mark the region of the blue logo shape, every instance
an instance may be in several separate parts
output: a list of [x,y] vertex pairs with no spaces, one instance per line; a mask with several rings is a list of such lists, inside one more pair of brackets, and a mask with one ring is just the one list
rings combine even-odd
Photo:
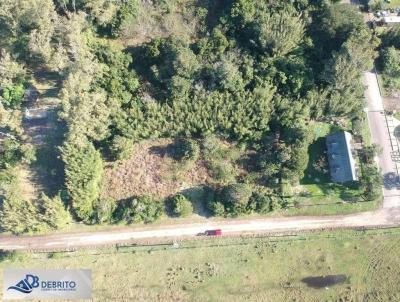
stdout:
[[27,294],[31,293],[35,287],[36,288],[39,287],[39,277],[32,275],[28,274],[25,278],[20,281],[14,286],[10,286],[7,290],[13,289],[14,290]]

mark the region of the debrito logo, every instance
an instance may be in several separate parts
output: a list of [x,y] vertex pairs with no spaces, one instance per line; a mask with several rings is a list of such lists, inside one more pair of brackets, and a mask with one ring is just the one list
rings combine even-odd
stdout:
[[25,279],[23,279],[16,284],[15,286],[11,286],[7,289],[9,290],[12,289],[26,294],[31,293],[33,289],[39,287],[39,277],[29,274],[28,273],[25,277]]

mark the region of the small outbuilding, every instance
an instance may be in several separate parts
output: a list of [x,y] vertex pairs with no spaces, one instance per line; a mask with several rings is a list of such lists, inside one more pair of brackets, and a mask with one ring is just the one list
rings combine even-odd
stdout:
[[386,16],[384,17],[383,17],[382,21],[383,25],[391,26],[392,25],[399,24],[400,22],[400,16]]
[[355,181],[359,180],[358,179],[356,163],[352,141],[352,135],[348,132],[342,131],[327,136],[326,139],[327,152],[329,164],[330,173],[332,182],[341,183]]

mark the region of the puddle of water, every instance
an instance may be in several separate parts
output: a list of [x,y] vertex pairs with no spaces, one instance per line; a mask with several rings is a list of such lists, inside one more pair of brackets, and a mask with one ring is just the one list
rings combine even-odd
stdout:
[[342,274],[338,274],[340,275],[336,275],[316,276],[303,278],[301,281],[307,284],[307,286],[318,289],[327,287],[331,286],[348,281],[349,278],[346,275]]

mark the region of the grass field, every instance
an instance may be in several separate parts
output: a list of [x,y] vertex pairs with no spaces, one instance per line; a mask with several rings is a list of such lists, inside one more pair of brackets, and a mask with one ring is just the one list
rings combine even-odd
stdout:
[[[307,234],[287,237],[231,238],[181,242],[179,249],[169,246],[137,247],[122,247],[118,249],[90,250],[71,253],[49,254],[33,254],[18,257],[12,261],[3,259],[0,263],[0,268],[92,268],[94,286],[93,301],[230,301],[372,301],[400,301],[400,228],[381,231],[341,231]],[[327,275],[346,275],[346,280],[342,283],[320,288],[310,287],[303,282],[302,278],[324,276]]]
[[384,2],[384,8],[387,9],[392,8],[396,8],[400,7],[400,0],[391,0],[390,3]]

